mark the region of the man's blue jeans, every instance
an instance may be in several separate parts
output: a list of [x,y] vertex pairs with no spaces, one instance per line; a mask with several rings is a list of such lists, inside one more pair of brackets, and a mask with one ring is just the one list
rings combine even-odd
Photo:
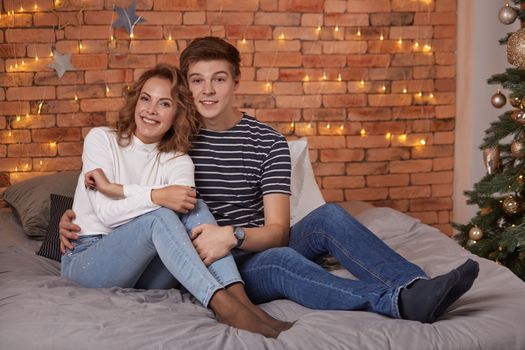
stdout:
[[207,206],[199,200],[196,206],[190,213],[180,216],[169,209],[161,208],[140,216],[127,223],[120,226],[108,235],[84,236],[73,242],[75,249],[67,251],[62,258],[61,267],[61,275],[86,287],[105,288],[117,286],[121,287],[150,289],[155,288],[171,288],[176,286],[178,281],[206,307],[216,291],[236,282],[243,282],[231,254],[228,255],[206,267],[195,250],[188,235],[192,228],[202,223],[217,224]]
[[[325,204],[312,212],[291,228],[289,247],[274,248],[254,254],[237,251],[234,255],[248,294],[254,303],[260,303],[281,298],[287,298],[312,309],[340,310],[367,310],[400,319],[398,300],[400,290],[415,280],[429,278],[422,270],[399,255],[373,233],[355,219],[342,208],[334,204]],[[315,262],[328,253],[332,254],[357,280],[338,277],[325,270]]]

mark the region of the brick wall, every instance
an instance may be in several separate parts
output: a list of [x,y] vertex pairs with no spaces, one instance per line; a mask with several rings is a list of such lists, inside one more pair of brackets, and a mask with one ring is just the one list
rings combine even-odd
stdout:
[[[91,127],[114,122],[122,102],[122,90],[145,69],[160,61],[178,64],[178,54],[192,38],[209,34],[225,38],[235,44],[242,53],[242,82],[237,98],[239,107],[273,126],[290,139],[307,135],[310,145],[310,155],[318,182],[327,201],[362,200],[395,208],[449,233],[452,206],[453,154],[455,117],[456,1],[452,0],[185,0],[137,0],[137,14],[147,19],[134,28],[132,40],[124,29],[112,30],[110,24],[118,18],[112,5],[127,7],[131,1],[90,0],[4,0],[0,11],[0,189],[28,178],[52,172],[81,168],[82,138]],[[61,53],[71,53],[75,71],[67,71],[61,79],[49,66],[52,45]]]

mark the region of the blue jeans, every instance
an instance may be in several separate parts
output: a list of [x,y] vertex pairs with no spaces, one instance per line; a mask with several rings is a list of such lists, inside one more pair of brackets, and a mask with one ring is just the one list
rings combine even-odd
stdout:
[[[234,255],[246,287],[247,293],[254,303],[261,303],[280,298],[288,298],[304,306],[314,309],[341,310],[366,310],[401,319],[398,303],[400,289],[416,280],[429,278],[422,270],[399,255],[368,229],[356,220],[342,208],[334,204],[325,204],[312,212],[291,228],[289,246],[274,248],[254,254],[241,252]],[[357,280],[338,277],[325,270],[315,262],[328,253],[332,254]]]
[[203,263],[192,244],[188,234],[194,226],[204,223],[215,224],[215,220],[205,204],[199,200],[195,208],[190,213],[180,216],[167,208],[161,208],[140,216],[127,223],[120,226],[108,235],[84,236],[74,242],[75,249],[67,252],[62,258],[61,267],[61,275],[86,287],[105,288],[117,286],[130,288],[137,287],[146,289],[174,287],[178,281],[206,307],[216,291],[236,282],[242,282],[231,253],[207,267]]

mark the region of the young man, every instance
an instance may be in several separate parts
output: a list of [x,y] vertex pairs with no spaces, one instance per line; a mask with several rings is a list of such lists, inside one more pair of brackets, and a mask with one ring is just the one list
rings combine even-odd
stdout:
[[[206,37],[193,40],[181,55],[181,68],[186,74],[196,107],[202,118],[203,126],[190,153],[194,163],[197,190],[216,218],[218,225],[202,225],[192,231],[193,243],[202,260],[208,265],[232,250],[250,297],[256,304],[279,298],[287,298],[312,309],[368,310],[392,317],[430,323],[435,321],[449,306],[470,288],[478,274],[478,264],[470,259],[459,267],[444,275],[429,279],[422,270],[399,255],[339,206],[327,204],[315,210],[292,227],[289,226],[290,164],[289,152],[285,138],[270,127],[241,112],[234,107],[234,94],[240,83],[240,55],[236,48],[220,38]],[[338,278],[326,271],[313,261],[329,252],[359,280]],[[77,229],[67,218],[70,212],[61,221],[61,241],[67,245]]]

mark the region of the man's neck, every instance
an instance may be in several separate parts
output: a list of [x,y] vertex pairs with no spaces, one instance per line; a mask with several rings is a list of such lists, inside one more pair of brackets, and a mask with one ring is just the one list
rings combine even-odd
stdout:
[[228,130],[232,128],[239,123],[242,118],[243,113],[238,110],[233,110],[232,113],[225,117],[218,118],[212,119],[204,119],[203,124],[204,124],[204,128],[209,130],[216,131],[224,131]]

